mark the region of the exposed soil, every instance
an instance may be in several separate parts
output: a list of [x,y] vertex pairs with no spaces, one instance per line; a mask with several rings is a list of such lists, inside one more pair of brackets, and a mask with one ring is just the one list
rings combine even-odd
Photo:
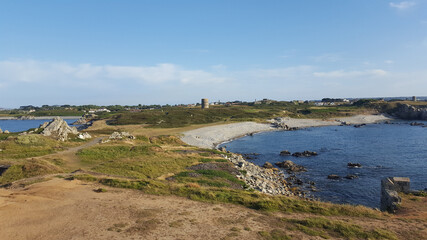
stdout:
[[[262,239],[258,232],[279,229],[284,231],[294,239],[319,239],[321,238],[306,235],[300,232],[287,230],[280,218],[287,218],[300,219],[313,216],[309,214],[294,214],[266,213],[228,204],[214,204],[197,202],[183,198],[171,196],[160,196],[148,195],[136,190],[121,189],[111,188],[92,183],[87,183],[76,180],[70,181],[53,177],[50,181],[36,183],[25,188],[15,189],[0,189],[0,239],[29,239],[33,240],[42,239],[205,239]],[[399,236],[407,236],[411,239],[421,239],[427,228],[426,222],[418,218],[413,219],[401,218],[397,214],[394,218],[387,220],[382,220],[342,217],[327,217],[358,224],[368,229],[379,228],[385,228],[395,230]]]

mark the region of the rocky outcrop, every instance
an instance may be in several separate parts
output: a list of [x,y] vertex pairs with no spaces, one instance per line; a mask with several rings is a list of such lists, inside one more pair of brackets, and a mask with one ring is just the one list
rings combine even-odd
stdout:
[[134,136],[127,132],[113,132],[108,139],[102,141],[102,143],[104,143],[108,142],[112,140],[121,140],[125,139],[130,140],[136,139],[135,136]]
[[350,168],[360,168],[363,166],[359,163],[352,163],[350,162],[346,165]]
[[359,177],[357,175],[349,174],[350,175],[346,175],[344,178],[351,180],[356,179]]
[[297,157],[309,157],[318,155],[317,152],[311,151],[305,151],[303,152],[296,152],[292,154],[292,156]]
[[384,211],[394,212],[398,209],[398,205],[401,203],[401,199],[398,194],[398,192],[409,193],[410,191],[410,180],[409,178],[401,177],[389,177],[381,180],[381,210]]
[[402,119],[411,120],[427,120],[427,107],[416,107],[411,105],[405,104],[399,104],[392,114],[397,117]]
[[280,152],[280,155],[283,156],[288,156],[292,154],[287,150],[284,150]]
[[84,114],[83,116],[71,124],[72,125],[85,125],[90,124],[90,122],[96,118],[97,118],[97,115],[93,114]]
[[3,131],[0,127],[0,134],[4,133],[3,132]]
[[41,134],[45,136],[51,136],[61,141],[66,141],[68,140],[68,136],[69,134],[73,134],[77,135],[78,133],[77,129],[74,127],[70,127],[63,119],[59,117],[55,117],[52,121],[42,124],[40,127],[44,128]]
[[337,175],[333,174],[331,174],[327,176],[328,179],[337,180],[341,179],[341,177]]
[[2,133],[7,134],[11,133],[7,130],[6,130]]
[[306,168],[300,165],[296,164],[293,162],[289,160],[287,160],[287,161],[275,163],[278,167],[285,169],[286,169],[288,173],[295,172],[303,172],[307,171]]
[[269,162],[267,162],[263,164],[263,168],[271,169],[275,167]]
[[240,179],[253,189],[267,194],[274,195],[297,196],[304,197],[303,193],[290,190],[290,185],[284,178],[283,172],[279,172],[272,169],[263,168],[256,165],[247,161],[240,155],[234,154],[230,156],[223,155],[223,157],[229,160],[242,174],[236,176]]

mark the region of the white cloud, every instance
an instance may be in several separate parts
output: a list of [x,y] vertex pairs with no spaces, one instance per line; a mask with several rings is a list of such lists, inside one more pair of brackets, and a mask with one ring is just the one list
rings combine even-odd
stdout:
[[384,62],[387,64],[392,64],[395,62],[392,60],[385,60]]
[[220,65],[203,69],[188,69],[172,63],[166,63],[148,66],[128,66],[60,63],[29,60],[15,60],[13,61],[0,61],[0,103],[5,107],[25,105],[60,104],[146,104],[185,103],[198,102],[200,98],[205,97],[217,100],[249,100],[265,98],[271,98],[281,100],[304,99],[320,99],[324,97],[332,97],[395,96],[408,94],[413,95],[420,95],[427,91],[425,83],[426,72],[409,73],[387,72],[381,69],[376,69],[371,66],[355,70],[341,69],[327,71],[318,66],[306,65],[275,68],[260,68],[235,71]]
[[381,69],[371,69],[373,70],[355,71],[350,71],[340,70],[325,72],[315,72],[314,71],[313,76],[323,78],[348,78],[369,77],[379,77],[387,75],[387,72]]
[[400,10],[404,10],[412,7],[416,5],[416,3],[412,1],[401,1],[403,2],[395,3],[391,2],[389,3],[390,7],[396,8],[396,9]]
[[159,84],[167,82],[182,84],[197,84],[207,82],[224,82],[226,79],[222,77],[217,77],[210,73],[200,70],[187,70],[177,65],[166,63],[153,66],[123,66],[101,65],[82,64],[74,65],[66,63],[43,62],[31,60],[25,60],[21,61],[0,61],[0,81],[5,82],[38,82],[42,83],[64,81],[81,82],[83,83],[88,80],[109,81],[107,80],[134,81],[151,84]]

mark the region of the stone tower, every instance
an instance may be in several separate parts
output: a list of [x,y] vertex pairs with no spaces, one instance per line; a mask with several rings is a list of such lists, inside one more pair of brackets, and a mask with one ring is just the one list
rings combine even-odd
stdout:
[[201,98],[201,105],[202,109],[206,109],[209,108],[209,103],[207,98],[203,98],[202,100]]

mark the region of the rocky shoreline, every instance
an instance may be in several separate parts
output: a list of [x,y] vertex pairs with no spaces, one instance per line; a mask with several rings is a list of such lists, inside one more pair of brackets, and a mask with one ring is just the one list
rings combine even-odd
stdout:
[[304,198],[308,198],[305,192],[301,191],[296,187],[293,187],[294,183],[287,181],[285,174],[281,171],[277,169],[273,168],[264,168],[254,164],[245,160],[242,155],[231,153],[231,156],[223,155],[222,156],[234,165],[236,169],[238,169],[241,174],[237,175],[237,177],[246,183],[250,188],[267,194],[274,195],[295,196]]

